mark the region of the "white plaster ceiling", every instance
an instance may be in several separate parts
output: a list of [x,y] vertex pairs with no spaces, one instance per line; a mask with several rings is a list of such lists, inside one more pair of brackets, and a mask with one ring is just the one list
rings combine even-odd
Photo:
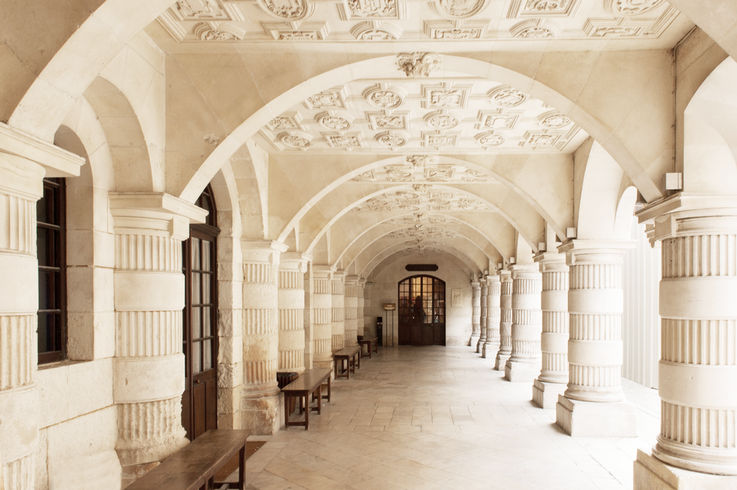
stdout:
[[390,151],[413,152],[494,153],[535,152],[573,152],[588,135],[562,113],[512,87],[491,81],[444,74],[443,78],[403,78],[372,80],[358,80],[313,94],[299,104],[272,119],[259,133],[269,150],[283,152],[359,152],[378,153]]
[[611,40],[636,41],[655,47],[671,46],[683,33],[668,31],[679,31],[687,21],[664,0],[347,0],[178,0],[158,21],[178,43],[306,42],[310,43],[331,42],[351,43],[422,42],[454,42],[471,40],[513,43],[556,40],[562,43],[576,41],[576,49],[589,49],[592,43]]

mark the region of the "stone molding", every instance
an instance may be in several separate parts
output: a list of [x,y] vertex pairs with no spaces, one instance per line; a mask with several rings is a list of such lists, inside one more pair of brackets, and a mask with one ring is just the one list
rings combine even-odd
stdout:
[[503,370],[511,353],[512,300],[513,284],[512,278],[510,270],[502,270],[499,272],[500,282],[500,343],[495,362],[495,370]]

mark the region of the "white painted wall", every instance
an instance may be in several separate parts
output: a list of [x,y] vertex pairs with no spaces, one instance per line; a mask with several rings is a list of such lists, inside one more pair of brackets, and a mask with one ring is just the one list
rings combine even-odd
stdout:
[[[387,332],[387,324],[392,325],[386,315],[392,315],[394,326],[394,342],[396,346],[398,333],[397,324],[397,312],[384,312],[382,305],[386,303],[398,303],[398,283],[405,278],[422,273],[405,271],[405,266],[410,263],[430,263],[438,265],[438,270],[427,274],[446,281],[446,345],[465,345],[470,337],[471,329],[471,305],[470,270],[457,259],[449,254],[429,252],[421,256],[411,255],[393,256],[373,270],[366,283],[374,283],[366,289],[365,310],[366,326],[370,332],[375,332],[376,316],[384,316],[384,345],[390,342]],[[460,291],[460,298],[457,304],[452,304],[452,293],[454,289]]]
[[652,388],[658,388],[658,361],[660,357],[660,320],[658,312],[658,291],[661,272],[661,247],[659,241],[652,249],[644,231],[644,225],[638,225],[633,219],[632,238],[637,245],[626,253],[623,270],[624,310],[622,329],[623,347],[623,377]]

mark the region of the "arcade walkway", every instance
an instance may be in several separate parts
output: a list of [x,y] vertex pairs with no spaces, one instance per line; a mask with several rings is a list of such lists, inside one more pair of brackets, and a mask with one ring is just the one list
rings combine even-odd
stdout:
[[489,361],[481,358],[466,347],[401,347],[382,350],[379,355],[364,363],[354,379],[335,381],[332,401],[322,415],[311,418],[309,432],[296,427],[278,432],[248,462],[248,488],[269,489],[458,489],[609,489],[632,488],[632,463],[638,446],[649,451],[657,434],[658,399],[656,392],[623,380],[626,396],[640,408],[638,422],[640,438],[636,439],[570,438],[556,428],[554,410],[542,410],[530,404],[531,388],[529,383],[512,384],[502,380],[502,374],[489,368]]

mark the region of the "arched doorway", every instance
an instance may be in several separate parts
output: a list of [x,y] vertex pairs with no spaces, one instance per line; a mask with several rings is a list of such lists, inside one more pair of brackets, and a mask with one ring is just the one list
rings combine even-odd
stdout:
[[185,388],[182,400],[182,424],[186,431],[189,439],[194,439],[206,431],[217,428],[217,364],[218,348],[217,325],[217,258],[216,249],[219,230],[216,225],[216,208],[212,190],[209,185],[194,204],[208,211],[205,224],[190,225],[190,238],[184,242],[182,267],[185,277],[186,298],[183,319],[183,350],[185,357]]
[[398,344],[403,345],[445,345],[445,282],[440,279],[427,275],[417,275],[406,278],[398,283]]

